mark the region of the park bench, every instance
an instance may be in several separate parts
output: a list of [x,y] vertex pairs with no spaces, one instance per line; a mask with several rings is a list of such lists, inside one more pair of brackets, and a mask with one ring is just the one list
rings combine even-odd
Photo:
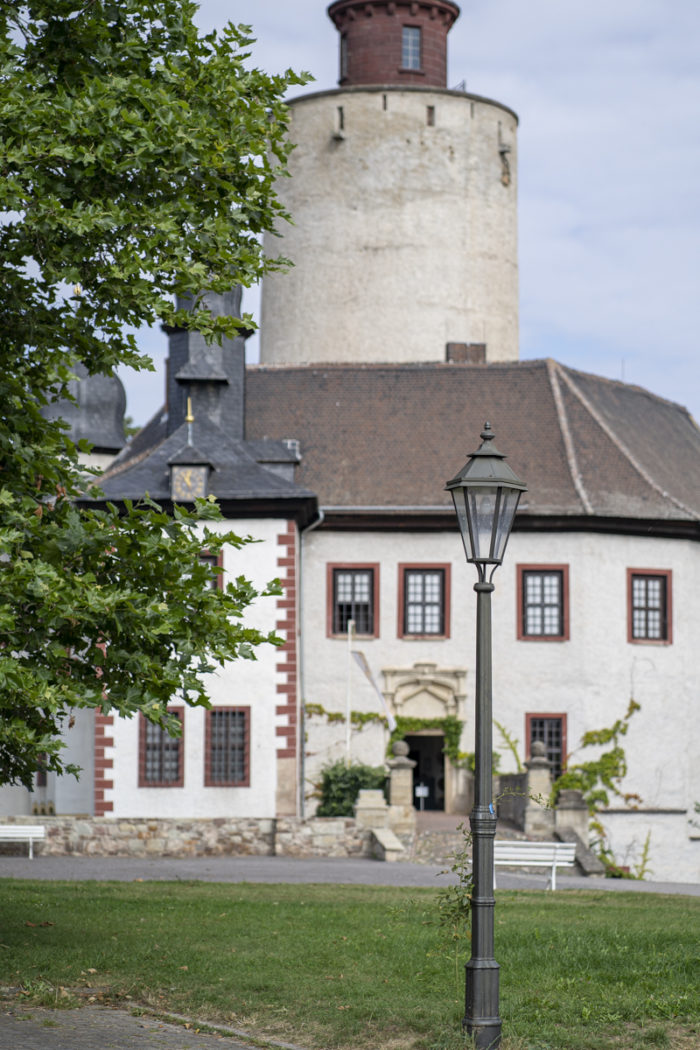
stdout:
[[495,873],[496,866],[520,867],[546,867],[550,869],[549,885],[552,890],[556,890],[556,867],[571,867],[575,864],[576,843],[548,841],[498,840],[494,844],[494,888],[496,884]]
[[28,842],[29,850],[29,858],[33,859],[33,842],[45,839],[45,827],[42,825],[32,825],[8,824],[6,825],[0,825],[0,842]]

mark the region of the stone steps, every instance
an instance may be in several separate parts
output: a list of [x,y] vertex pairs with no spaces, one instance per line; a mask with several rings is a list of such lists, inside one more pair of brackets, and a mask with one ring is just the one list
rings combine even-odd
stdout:
[[[404,859],[417,863],[438,864],[450,867],[454,862],[455,856],[465,848],[465,832],[469,832],[469,821],[467,815],[462,820],[464,832],[454,827],[447,829],[433,829],[419,828],[407,846]],[[506,824],[498,823],[497,839],[524,839],[526,835]],[[459,824],[460,818],[455,816],[455,822]]]

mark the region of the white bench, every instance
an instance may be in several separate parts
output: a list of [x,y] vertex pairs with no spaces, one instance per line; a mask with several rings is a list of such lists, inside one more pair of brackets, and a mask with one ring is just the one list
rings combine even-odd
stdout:
[[29,858],[33,859],[33,842],[45,839],[45,826],[39,825],[5,824],[7,825],[0,825],[0,842],[28,842],[29,848]]
[[551,841],[496,840],[494,844],[494,889],[496,884],[495,873],[496,866],[522,867],[550,867],[549,885],[552,890],[556,890],[556,867],[572,867],[575,862],[576,843]]

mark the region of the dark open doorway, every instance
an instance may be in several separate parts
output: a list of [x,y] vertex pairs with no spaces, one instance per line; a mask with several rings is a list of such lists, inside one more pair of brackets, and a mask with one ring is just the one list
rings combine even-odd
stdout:
[[444,735],[407,734],[405,740],[409,747],[409,758],[417,763],[413,771],[414,801],[415,808],[420,808],[420,799],[415,796],[415,789],[418,784],[428,788],[428,793],[424,800],[424,810],[445,810],[445,774]]

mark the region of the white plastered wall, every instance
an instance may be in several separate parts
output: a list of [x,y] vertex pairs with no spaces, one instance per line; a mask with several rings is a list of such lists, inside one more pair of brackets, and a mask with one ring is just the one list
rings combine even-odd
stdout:
[[[641,705],[622,741],[629,768],[621,790],[640,794],[642,814],[610,814],[616,847],[624,855],[640,838],[640,829],[647,818],[651,828],[650,863],[656,877],[691,881],[700,879],[700,843],[692,839],[686,814],[700,798],[700,772],[696,754],[700,735],[700,673],[696,659],[697,625],[700,620],[700,547],[691,541],[586,533],[513,533],[504,560],[494,577],[493,614],[494,715],[518,742],[521,758],[525,757],[525,713],[566,713],[569,751],[575,759],[596,756],[595,749],[577,750],[585,730],[607,728],[624,715],[631,697]],[[304,552],[304,700],[338,712],[345,710],[348,669],[345,640],[326,637],[327,563],[380,564],[379,637],[357,639],[381,688],[383,667],[410,667],[419,660],[467,670],[467,697],[463,749],[473,750],[475,620],[474,569],[466,563],[457,533],[350,533],[319,530],[306,537]],[[405,640],[397,637],[398,567],[399,563],[448,563],[452,564],[451,637],[445,640]],[[517,640],[517,564],[569,565],[570,640],[561,642]],[[672,645],[634,644],[627,641],[627,569],[671,569],[673,594],[673,640]],[[344,755],[344,726],[315,718],[310,723],[307,750],[307,780],[313,780],[323,763]],[[386,735],[375,727],[352,735],[352,759],[379,765],[385,758]],[[351,670],[351,709],[380,711],[377,698],[356,667]],[[502,771],[514,770],[512,758],[495,730],[494,745],[502,754]],[[669,826],[686,829],[670,853]]]
[[[275,707],[277,703],[276,685],[280,678],[276,671],[278,651],[273,645],[262,645],[256,649],[257,659],[233,661],[210,677],[210,695],[214,706],[250,706],[250,787],[204,787],[204,737],[205,715],[202,709],[186,709],[184,735],[184,787],[144,788],[138,786],[138,719],[115,719],[113,730],[114,748],[107,752],[114,760],[113,775],[114,789],[105,796],[114,806],[113,817],[195,818],[200,817],[270,817],[275,815],[276,765],[277,740]],[[233,531],[240,535],[252,535],[259,541],[238,551],[228,545],[224,550],[224,580],[244,574],[259,590],[278,575],[276,538],[285,524],[275,519],[254,519],[210,524],[212,531]],[[275,596],[258,599],[244,614],[243,623],[267,632],[274,629],[277,616]]]
[[[266,237],[266,252],[293,260],[291,271],[265,277],[262,296],[261,363],[444,361],[446,342],[486,343],[488,361],[518,360],[517,191],[517,119],[511,111],[492,102],[456,92],[420,89],[356,89],[307,95],[291,102],[290,138],[297,144],[288,164],[292,178],[281,180],[276,188],[295,225],[280,224],[282,239]],[[435,124],[427,123],[430,109]]]

